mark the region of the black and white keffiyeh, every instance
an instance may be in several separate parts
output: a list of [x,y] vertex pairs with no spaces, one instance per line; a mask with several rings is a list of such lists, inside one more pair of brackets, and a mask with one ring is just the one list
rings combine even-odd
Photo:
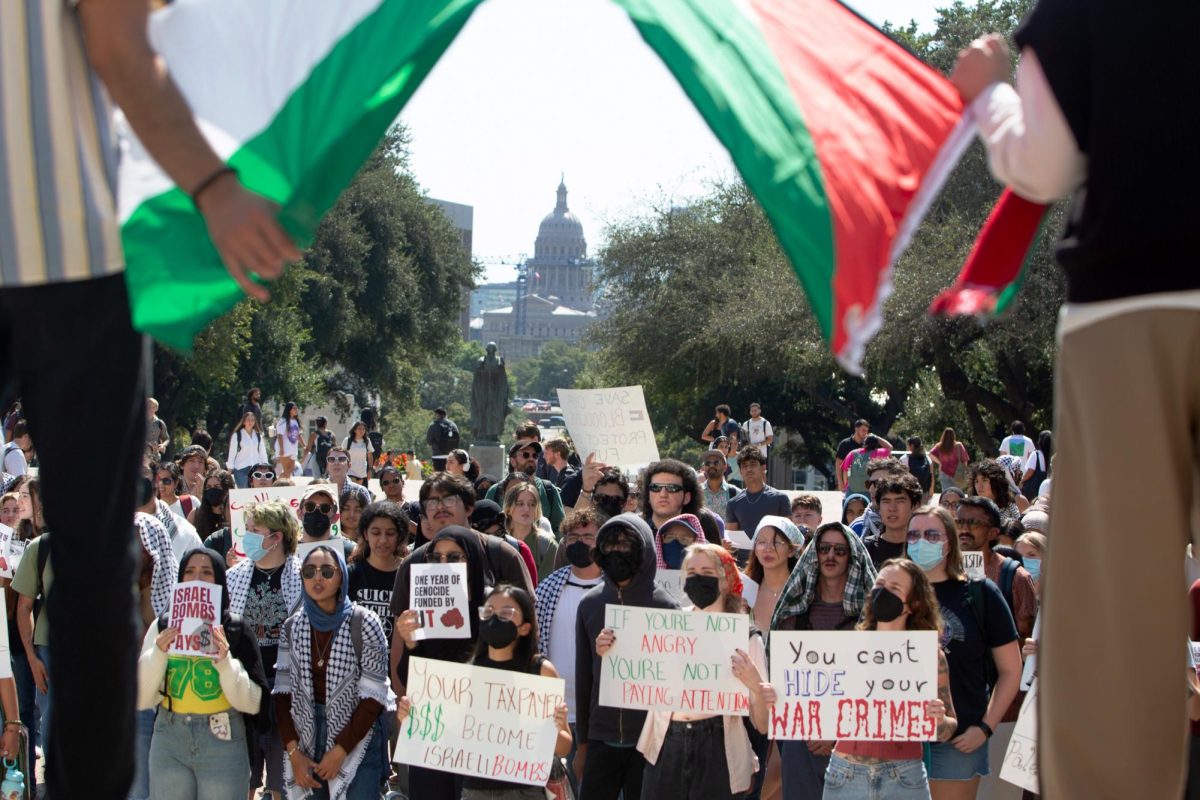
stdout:
[[[243,616],[256,564],[248,559],[244,559],[227,572],[226,579],[230,602],[230,612]],[[300,560],[295,554],[288,556],[282,567],[281,588],[288,613],[292,613],[301,606],[302,584],[300,574]]]
[[151,585],[151,605],[156,615],[162,615],[169,611],[172,589],[175,583],[178,570],[178,562],[174,554],[168,532],[161,522],[154,516],[141,512],[136,512],[134,516],[135,526],[138,530],[142,546],[150,556],[153,563]]

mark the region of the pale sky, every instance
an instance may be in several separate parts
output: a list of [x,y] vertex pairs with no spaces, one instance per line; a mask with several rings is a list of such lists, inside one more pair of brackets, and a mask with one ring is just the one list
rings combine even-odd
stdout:
[[[590,255],[599,250],[605,224],[662,204],[675,205],[704,193],[708,180],[735,173],[728,156],[657,56],[642,40],[623,11],[607,0],[488,0],[476,12],[401,115],[412,135],[412,168],[428,196],[474,206],[474,256],[483,261],[531,254],[539,223],[553,208],[560,172],[565,174],[570,209],[582,221]],[[914,18],[922,29],[932,29],[937,7],[950,0],[851,0],[847,3],[873,22],[903,24]],[[484,282],[511,280],[515,274],[511,266],[488,264]]]

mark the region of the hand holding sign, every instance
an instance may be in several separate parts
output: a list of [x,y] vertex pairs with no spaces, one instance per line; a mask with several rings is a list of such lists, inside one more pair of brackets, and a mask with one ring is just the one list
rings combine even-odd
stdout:
[[585,460],[582,479],[582,490],[585,492],[592,492],[603,473],[609,466],[605,463],[598,460],[595,451],[588,454]]
[[[471,634],[468,615],[473,612],[468,607],[467,576],[466,565],[462,563],[441,564],[413,564],[411,572],[410,611],[416,611],[415,618],[418,624],[411,632],[414,641],[436,638],[470,638]],[[401,627],[406,629],[412,626],[411,617],[409,622],[401,623]]]

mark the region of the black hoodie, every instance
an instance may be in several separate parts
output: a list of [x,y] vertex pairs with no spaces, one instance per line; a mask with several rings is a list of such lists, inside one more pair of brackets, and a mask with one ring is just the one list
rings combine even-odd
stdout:
[[652,530],[645,520],[635,513],[623,513],[607,521],[598,531],[596,543],[597,550],[618,528],[635,530],[641,544],[641,562],[637,572],[627,586],[619,587],[604,573],[602,583],[586,593],[580,602],[576,625],[576,674],[575,678],[577,726],[577,742],[582,743],[592,740],[630,745],[636,744],[647,712],[598,705],[601,660],[595,651],[595,641],[604,626],[605,607],[611,604],[655,608],[678,609],[678,602],[655,584],[656,561]]

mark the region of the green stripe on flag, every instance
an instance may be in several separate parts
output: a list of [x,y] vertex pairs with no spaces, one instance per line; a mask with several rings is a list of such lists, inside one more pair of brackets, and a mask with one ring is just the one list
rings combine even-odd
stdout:
[[[269,125],[235,152],[229,160],[247,187],[281,204],[280,221],[301,247],[311,243],[318,223],[375,148],[389,126],[482,0],[386,0],[337,42],[282,107]],[[187,196],[177,188],[148,199],[137,208],[121,228],[127,263],[126,275],[134,327],[181,351],[190,351],[194,337],[213,320],[230,310],[244,296],[223,267],[202,219]]]
[[727,0],[615,0],[630,16],[644,39],[665,63],[720,141],[725,145],[746,182],[772,222],[781,245],[804,288],[824,336],[832,341],[834,312],[833,279],[836,264],[833,226],[821,168],[815,147],[783,72],[756,25]]

